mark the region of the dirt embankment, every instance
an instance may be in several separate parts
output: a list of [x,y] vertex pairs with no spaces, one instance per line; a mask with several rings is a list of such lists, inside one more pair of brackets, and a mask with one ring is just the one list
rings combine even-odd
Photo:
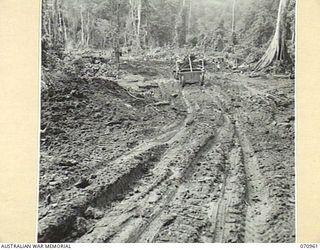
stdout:
[[42,115],[41,158],[39,242],[282,242],[294,242],[294,229],[294,88],[292,80],[253,79],[237,74],[207,73],[205,86],[189,85],[182,89],[179,83],[169,78],[167,65],[149,62],[147,66],[137,61],[126,63],[123,69],[126,73],[121,76],[117,84],[106,80],[93,78],[89,81],[63,82],[42,95]]

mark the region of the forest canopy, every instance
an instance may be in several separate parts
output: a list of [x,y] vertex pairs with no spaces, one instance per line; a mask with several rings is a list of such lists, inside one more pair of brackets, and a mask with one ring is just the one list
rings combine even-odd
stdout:
[[[160,47],[167,47],[180,48],[184,47],[201,49],[204,53],[209,52],[233,53],[247,63],[257,62],[266,50],[270,43],[276,29],[279,0],[147,0],[70,0],[66,1],[60,0],[42,0],[42,47],[44,52],[53,49],[57,54],[76,49],[106,50],[117,48],[134,53]],[[292,62],[294,59],[295,19],[295,0],[288,0],[282,17],[284,21],[284,39],[287,45],[286,49]]]

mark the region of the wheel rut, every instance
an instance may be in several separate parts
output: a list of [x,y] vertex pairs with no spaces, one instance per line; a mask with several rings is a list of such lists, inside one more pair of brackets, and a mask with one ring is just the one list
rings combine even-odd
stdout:
[[241,120],[238,116],[236,126],[237,133],[240,139],[241,148],[242,148],[246,177],[246,200],[247,204],[245,220],[245,242],[268,242],[267,220],[270,220],[270,216],[271,206],[268,193],[268,188],[265,182],[265,179],[261,172],[259,168],[260,164],[257,157],[252,149],[250,142],[247,137],[245,133],[241,128],[240,122]]
[[[162,133],[148,141],[143,142],[127,153],[110,163],[106,163],[106,166],[100,170],[95,175],[96,177],[89,186],[82,189],[70,188],[64,192],[63,196],[70,200],[74,197],[79,196],[79,198],[73,205],[63,205],[56,210],[54,214],[50,214],[50,205],[44,218],[39,220],[39,229],[38,238],[39,242],[46,242],[51,241],[60,242],[64,242],[74,241],[79,235],[81,231],[77,225],[77,218],[82,218],[87,208],[94,206],[98,208],[107,206],[114,201],[121,199],[121,197],[135,187],[135,182],[145,175],[155,166],[155,162],[158,162],[168,146],[168,144],[172,143],[181,135],[184,130],[184,121],[177,123],[173,123],[166,132]],[[111,165],[118,166],[117,172],[111,176],[105,170]]]
[[[274,205],[271,201],[267,181],[261,169],[261,160],[254,150],[247,128],[244,124],[248,120],[245,112],[240,113],[239,99],[235,90],[238,86],[234,83],[227,93],[223,91],[223,87],[214,84],[211,89],[191,85],[177,91],[184,104],[184,118],[162,127],[157,135],[140,142],[136,147],[110,163],[96,173],[96,177],[87,188],[66,190],[64,194],[65,198],[81,197],[70,206],[63,206],[58,209],[58,214],[51,215],[50,210],[40,223],[39,242],[102,242],[106,243],[139,242],[202,242],[206,243],[269,242],[276,237],[270,222],[273,218],[271,211]],[[116,170],[112,176],[105,171],[112,165]],[[243,88],[251,95],[263,93]],[[165,93],[166,83],[162,82],[161,87]]]
[[[191,184],[189,180],[192,179],[199,163],[217,142],[220,137],[220,128],[216,130],[211,127],[206,133],[194,133],[196,128],[193,126],[188,127],[187,122],[184,127],[173,137],[166,142],[170,145],[154,168],[149,173],[151,178],[142,178],[136,185],[138,188],[132,193],[127,194],[122,200],[106,208],[104,212],[106,216],[98,221],[92,226],[93,230],[79,238],[77,242],[139,242],[150,242],[159,241],[158,234],[175,216],[169,213],[169,208],[176,205],[176,201],[186,189]],[[188,109],[189,113],[186,119],[197,119],[197,115],[194,112],[195,108],[191,102],[186,101],[186,105]],[[218,115],[218,122],[222,128],[225,121],[223,115]],[[190,98],[187,93],[183,92],[184,98]],[[200,129],[203,124],[199,123]],[[118,218],[121,212],[121,219]],[[196,107],[199,111],[200,107]]]

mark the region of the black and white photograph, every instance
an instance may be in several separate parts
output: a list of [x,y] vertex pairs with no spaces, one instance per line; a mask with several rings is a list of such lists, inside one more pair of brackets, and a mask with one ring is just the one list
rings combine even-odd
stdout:
[[295,80],[296,0],[41,0],[41,65],[40,142],[37,239],[39,243],[296,243],[295,104]]

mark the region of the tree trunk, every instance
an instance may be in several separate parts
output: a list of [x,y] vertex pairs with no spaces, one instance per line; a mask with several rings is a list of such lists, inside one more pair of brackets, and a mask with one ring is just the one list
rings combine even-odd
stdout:
[[141,18],[141,0],[137,0],[137,29],[136,36],[137,34],[136,41],[138,48],[140,48],[140,34]]
[[47,12],[46,8],[47,8],[46,0],[43,0],[42,3],[42,17],[41,15],[42,21],[42,27],[41,31],[42,36],[44,36],[48,35],[47,22]]
[[58,40],[62,42],[63,42],[64,46],[66,41],[64,38],[65,38],[64,36],[63,23],[62,19],[63,19],[62,9],[61,2],[59,1],[57,1],[57,15],[58,21],[57,19],[58,23]]
[[66,44],[68,40],[67,29],[66,24],[66,20],[67,19],[63,18],[63,25],[64,37]]
[[137,29],[136,24],[136,18],[135,9],[136,11],[135,4],[135,0],[129,0],[130,9],[129,14],[129,25],[128,25],[131,30],[129,33],[130,35],[129,40],[130,38],[130,42],[133,46],[135,44],[137,35],[136,32]]
[[256,71],[260,70],[272,64],[274,60],[275,61],[279,61],[282,62],[287,59],[290,60],[286,48],[285,37],[286,39],[285,30],[285,25],[284,20],[287,2],[287,0],[280,0],[278,12],[277,22],[274,36],[268,48],[265,53],[255,66],[254,69]]
[[57,29],[55,19],[55,2],[57,1],[53,0],[52,2],[51,9],[51,24],[52,38],[53,44],[56,44],[57,38]]
[[140,38],[141,20],[141,11],[142,5],[141,0],[131,0],[129,1],[130,5],[130,16],[131,22],[132,36],[133,48],[138,50],[139,49],[141,48],[140,42]]
[[186,4],[185,0],[180,1],[181,7],[178,14],[175,26],[175,43],[177,47],[179,47],[183,46],[186,42],[187,29],[186,10]]
[[87,35],[86,42],[86,46],[89,47],[90,35],[90,14],[88,11],[87,16]]
[[47,18],[48,22],[48,33],[51,40],[52,33],[51,22],[50,12],[48,15],[48,20]]
[[232,18],[232,32],[231,30],[232,34],[233,34],[235,30],[235,8],[236,0],[234,0],[233,3]]
[[83,13],[82,6],[80,6],[80,11],[81,25],[81,47],[83,47],[84,43],[84,26]]
[[189,0],[189,9],[188,18],[187,33],[187,38],[190,33],[191,25],[191,15],[192,13],[191,0]]

